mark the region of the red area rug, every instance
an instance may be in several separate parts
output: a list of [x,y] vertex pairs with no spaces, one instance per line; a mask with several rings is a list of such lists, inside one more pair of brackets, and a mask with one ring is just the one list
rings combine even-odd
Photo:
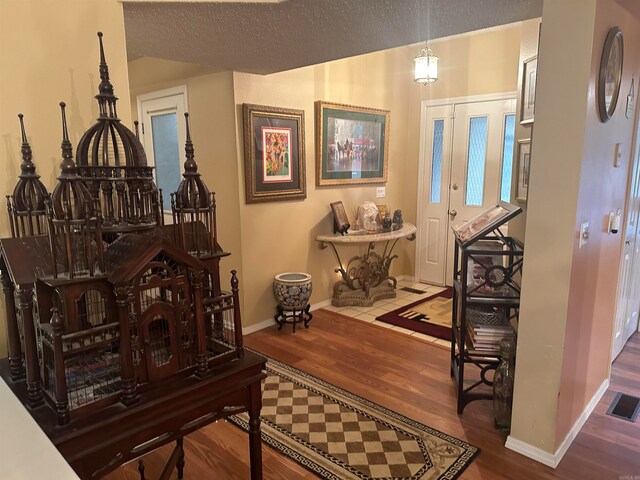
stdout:
[[451,340],[452,289],[447,287],[444,291],[409,304],[379,316],[376,319],[383,322],[395,325],[445,340]]

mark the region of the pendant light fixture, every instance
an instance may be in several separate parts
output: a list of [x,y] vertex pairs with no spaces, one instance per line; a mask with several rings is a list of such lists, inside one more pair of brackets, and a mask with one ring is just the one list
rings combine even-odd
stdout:
[[425,42],[425,47],[421,49],[419,55],[414,58],[414,81],[421,84],[430,84],[438,80],[438,57],[434,55],[431,50]]

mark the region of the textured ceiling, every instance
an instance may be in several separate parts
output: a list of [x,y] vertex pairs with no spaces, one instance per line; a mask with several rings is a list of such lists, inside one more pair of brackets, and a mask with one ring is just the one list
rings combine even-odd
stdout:
[[279,3],[217,2],[145,2],[124,0],[124,9],[128,56],[130,60],[149,56],[199,64],[221,69],[266,74],[419,42],[537,17],[542,15],[542,0],[287,0]]

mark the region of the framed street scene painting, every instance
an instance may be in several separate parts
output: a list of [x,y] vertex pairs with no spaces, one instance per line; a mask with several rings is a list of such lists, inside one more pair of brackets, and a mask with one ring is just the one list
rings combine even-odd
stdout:
[[243,104],[245,175],[245,194],[247,203],[302,199],[306,198],[305,159],[304,144],[304,111],[266,106]]
[[316,106],[316,182],[318,186],[353,184],[362,184],[385,183],[387,178],[390,111],[317,101]]

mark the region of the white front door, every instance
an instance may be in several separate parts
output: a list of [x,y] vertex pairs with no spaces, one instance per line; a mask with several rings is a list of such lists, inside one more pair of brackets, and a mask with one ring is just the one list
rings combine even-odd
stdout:
[[515,97],[498,100],[478,101],[427,107],[423,122],[424,128],[421,185],[419,199],[420,232],[418,245],[419,281],[442,285],[451,285],[453,277],[453,257],[454,243],[451,227],[467,220],[501,200],[510,202],[515,121]]
[[621,232],[624,241],[616,310],[616,315],[613,335],[612,354],[612,361],[616,358],[631,335],[638,330],[640,309],[640,125],[633,163],[631,170],[626,218]]
[[155,177],[158,188],[162,190],[162,201],[165,214],[165,222],[169,221],[171,208],[170,199],[170,194],[175,192],[182,178],[182,165],[185,160],[184,148],[186,139],[186,127],[184,114],[187,109],[186,86],[173,88],[137,96],[138,110],[138,117],[141,124],[141,140],[145,148],[148,164],[155,167]]

